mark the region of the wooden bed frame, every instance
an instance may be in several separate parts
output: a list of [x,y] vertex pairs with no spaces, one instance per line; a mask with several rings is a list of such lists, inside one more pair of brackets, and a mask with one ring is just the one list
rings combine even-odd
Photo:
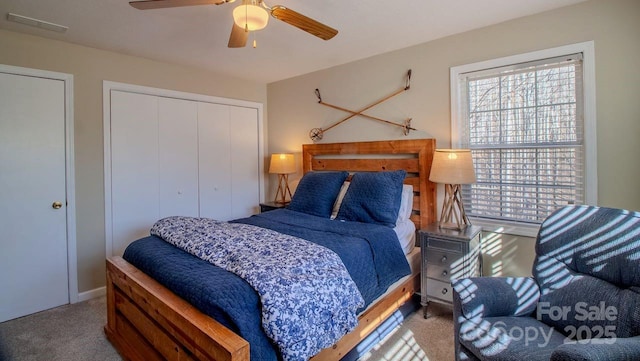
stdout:
[[[107,322],[104,333],[124,359],[145,361],[154,360],[195,360],[244,361],[250,358],[248,342],[210,317],[204,314],[120,257],[113,257],[107,260]],[[436,194],[435,185],[427,180],[436,143],[434,139],[403,140],[303,145],[303,172],[319,170],[377,171],[405,169],[408,173],[404,183],[414,186],[414,204],[411,219],[419,229],[436,220]],[[335,345],[320,352],[311,360],[339,360],[409,299],[419,288],[419,271],[417,270],[404,282],[361,314],[356,329],[339,340]]]

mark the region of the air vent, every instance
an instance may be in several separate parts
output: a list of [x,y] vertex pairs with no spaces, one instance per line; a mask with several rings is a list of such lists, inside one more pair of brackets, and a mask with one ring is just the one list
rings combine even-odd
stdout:
[[7,20],[22,24],[31,26],[46,30],[63,33],[67,31],[68,27],[37,19],[15,14],[11,13],[7,13]]

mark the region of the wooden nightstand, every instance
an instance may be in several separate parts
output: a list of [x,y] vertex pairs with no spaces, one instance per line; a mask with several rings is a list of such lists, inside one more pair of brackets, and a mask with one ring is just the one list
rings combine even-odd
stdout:
[[260,203],[260,212],[262,213],[273,210],[277,209],[284,208],[289,204],[287,203],[284,204],[271,201],[269,202]]
[[480,243],[481,227],[471,225],[461,231],[439,228],[438,223],[434,223],[419,231],[422,261],[421,265],[421,303],[424,313],[424,318],[428,317],[427,311],[428,303],[432,301],[452,305],[452,294],[451,281],[460,278],[481,276]]

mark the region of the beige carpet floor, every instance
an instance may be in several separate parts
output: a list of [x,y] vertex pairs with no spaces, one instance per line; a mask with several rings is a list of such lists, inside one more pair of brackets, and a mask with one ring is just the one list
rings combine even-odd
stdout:
[[59,307],[2,323],[0,323],[0,361],[87,361],[91,360],[102,361],[121,361],[121,358],[105,337],[103,330],[106,319],[106,297],[101,297],[87,301]]
[[[0,361],[118,361],[122,360],[104,336],[103,327],[106,322],[106,299],[102,297],[75,304],[63,306],[46,311],[9,321],[0,324]],[[368,352],[362,356],[360,360],[373,361],[410,361],[417,360],[442,361],[453,360],[453,333],[451,308],[433,303],[429,309],[431,317],[424,320],[421,310],[411,314],[397,326],[392,326],[388,335]]]
[[433,361],[443,361],[454,360],[453,331],[452,311],[450,307],[431,302],[429,309],[429,319],[424,319],[422,309],[411,314],[389,333],[383,340],[373,347],[371,351],[364,355],[360,360],[375,361],[406,361],[410,360]]

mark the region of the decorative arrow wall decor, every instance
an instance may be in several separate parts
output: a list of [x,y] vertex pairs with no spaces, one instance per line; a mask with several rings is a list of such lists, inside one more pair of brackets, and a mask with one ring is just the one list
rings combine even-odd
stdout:
[[320,128],[313,128],[309,133],[310,138],[314,141],[321,140],[325,132],[356,116],[361,116],[369,119],[378,121],[403,128],[403,135],[408,135],[411,130],[417,130],[410,126],[411,122],[411,118],[407,119],[402,123],[395,122],[364,114],[364,112],[379,104],[380,104],[410,89],[411,69],[409,69],[407,73],[405,85],[404,87],[383,98],[378,100],[358,111],[349,110],[349,109],[328,103],[324,102],[322,99],[319,89],[315,89],[315,92],[318,99],[318,103],[331,108],[349,113],[351,114],[330,126],[324,129]]

